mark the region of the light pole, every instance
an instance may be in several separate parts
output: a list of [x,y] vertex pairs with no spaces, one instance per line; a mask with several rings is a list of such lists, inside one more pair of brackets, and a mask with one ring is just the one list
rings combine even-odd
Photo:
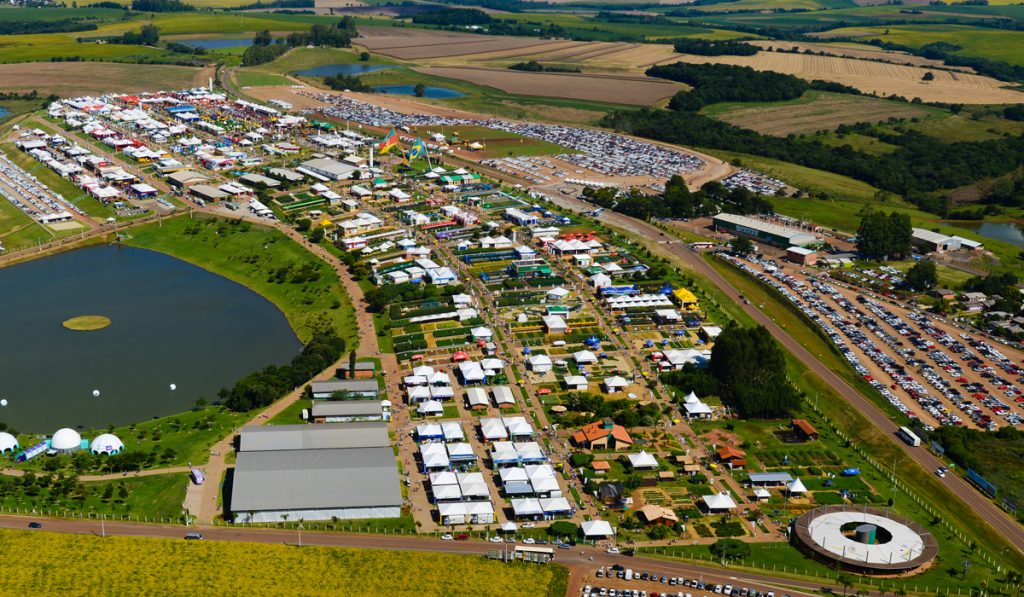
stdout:
[[298,535],[298,547],[302,548],[302,537],[301,532],[303,527],[302,526],[301,521],[300,523],[297,527]]

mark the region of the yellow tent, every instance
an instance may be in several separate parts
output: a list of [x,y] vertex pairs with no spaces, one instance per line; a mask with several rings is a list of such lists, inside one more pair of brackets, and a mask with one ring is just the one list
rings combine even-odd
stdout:
[[325,219],[321,221],[320,225],[325,228],[335,226],[335,224],[331,221],[330,220],[325,218]]
[[699,301],[695,295],[690,291],[684,288],[673,290],[673,296],[676,302],[680,307],[690,311],[695,311],[699,309]]

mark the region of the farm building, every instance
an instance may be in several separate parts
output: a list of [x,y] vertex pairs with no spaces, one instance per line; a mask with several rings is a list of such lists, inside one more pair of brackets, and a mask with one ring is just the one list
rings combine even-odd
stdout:
[[568,390],[585,391],[589,388],[589,382],[586,377],[578,375],[573,375],[564,377],[563,382]]
[[352,379],[366,379],[373,378],[376,372],[376,366],[374,362],[370,361],[361,361],[355,363],[354,372],[350,371],[349,362],[346,361],[336,369],[336,374],[339,378]]
[[229,506],[234,522],[278,522],[286,520],[307,520],[397,518],[401,514],[402,498],[394,454],[389,444],[386,427],[383,423],[353,423],[349,424],[295,425],[247,427],[242,430]]
[[911,241],[913,246],[923,253],[929,253],[936,252],[940,253],[959,249],[961,245],[959,238],[920,228],[913,228]]
[[343,400],[341,401],[327,401],[315,402],[310,409],[310,420],[314,423],[337,423],[363,421],[385,421],[390,419],[390,401],[362,400]]
[[631,448],[634,442],[625,427],[615,424],[610,418],[585,425],[578,431],[573,434],[572,439],[577,446],[592,449],[602,449],[625,450]]
[[167,176],[167,182],[173,187],[181,189],[189,188],[195,185],[204,183],[210,180],[208,177],[190,170],[181,170],[172,173]]
[[639,510],[640,516],[649,524],[661,524],[671,526],[677,524],[679,521],[678,515],[670,508],[665,507],[652,504],[648,504]]
[[809,266],[814,266],[817,262],[817,253],[813,250],[798,246],[788,247],[786,254],[786,258],[789,262],[800,265]]
[[805,440],[810,441],[817,440],[820,436],[819,432],[807,421],[803,419],[793,419],[791,423],[793,431]]
[[341,180],[350,178],[353,172],[360,170],[355,166],[328,158],[318,158],[303,162],[298,169],[299,172],[313,174],[314,178],[321,177],[330,180]]
[[792,481],[792,476],[786,472],[765,472],[761,473],[749,473],[749,482],[751,486],[760,487],[781,487],[786,485]]
[[734,234],[745,236],[780,247],[801,247],[813,244],[819,241],[813,234],[744,216],[726,213],[713,216],[713,224],[716,230],[724,230]]
[[312,383],[312,395],[314,400],[329,400],[339,396],[343,396],[349,399],[377,399],[379,392],[378,381],[371,379],[354,379],[352,380],[320,381]]

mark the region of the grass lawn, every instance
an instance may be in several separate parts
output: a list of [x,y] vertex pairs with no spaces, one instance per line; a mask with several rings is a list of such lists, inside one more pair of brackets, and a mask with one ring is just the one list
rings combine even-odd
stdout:
[[255,71],[245,70],[239,70],[234,74],[235,82],[239,87],[256,86],[266,86],[289,85],[290,81],[286,78],[280,75]]
[[[117,480],[82,483],[82,494],[72,485],[66,494],[59,483],[53,483],[46,487],[26,488],[15,480],[6,480],[0,503],[6,509],[34,509],[41,514],[63,515],[63,511],[137,517],[141,518],[177,520],[181,515],[181,507],[189,477],[184,473],[138,477],[128,476]],[[127,493],[123,498],[121,490],[122,485]]]
[[234,220],[178,217],[164,222],[162,226],[148,225],[133,229],[127,244],[167,253],[240,283],[262,295],[280,308],[301,340],[308,341],[316,330],[330,325],[352,348],[357,342],[353,307],[332,268],[277,230]]
[[287,407],[274,417],[266,422],[267,425],[280,425],[299,424],[304,423],[301,417],[301,413],[303,409],[310,409],[312,405],[313,400],[303,398],[296,401]]
[[5,198],[0,198],[0,243],[9,251],[30,247],[41,242],[47,242],[53,239],[54,235],[50,230],[46,229],[16,207]]
[[1015,31],[950,24],[926,24],[919,25],[908,24],[904,25],[889,25],[874,27],[859,27],[833,30],[830,34],[843,33],[853,37],[867,39],[876,39],[905,46],[918,47],[935,42],[945,42],[957,45],[961,48],[955,54],[967,56],[975,56],[1016,65],[1024,66],[1024,37]]
[[[32,558],[6,558],[0,569],[6,590],[12,594],[43,594],[72,588],[80,593],[129,594],[261,594],[265,595],[334,594],[381,595],[411,594],[467,596],[485,594],[499,586],[502,595],[530,597],[561,596],[567,590],[568,570],[560,565],[505,564],[480,557],[395,550],[348,549],[308,546],[299,549],[290,545],[216,541],[186,541],[153,538],[109,537],[8,530],[0,531],[0,541],[14,553],[37,554]],[[286,570],[311,572],[307,574],[281,573]]]

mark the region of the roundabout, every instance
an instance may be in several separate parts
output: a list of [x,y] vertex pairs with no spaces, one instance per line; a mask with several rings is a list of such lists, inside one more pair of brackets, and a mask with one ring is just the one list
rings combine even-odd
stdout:
[[918,523],[880,509],[844,506],[829,506],[812,510],[799,517],[793,526],[792,540],[803,550],[812,554],[815,559],[835,564],[839,567],[868,574],[903,574],[916,572],[928,565],[938,553],[938,545],[933,535]]

